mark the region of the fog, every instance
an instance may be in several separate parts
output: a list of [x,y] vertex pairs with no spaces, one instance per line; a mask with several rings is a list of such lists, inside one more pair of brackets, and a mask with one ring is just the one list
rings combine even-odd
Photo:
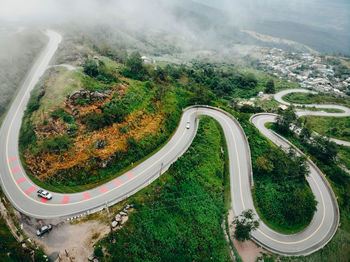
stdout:
[[350,2],[346,0],[335,0],[331,1],[327,0],[292,0],[288,1],[284,0],[194,0],[197,2],[203,3],[229,12],[234,15],[244,23],[255,23],[262,20],[281,20],[290,21],[312,25],[340,30],[345,30],[349,28],[350,18]]
[[[238,28],[248,29],[271,35],[302,42],[322,52],[342,52],[349,55],[350,51],[347,45],[350,41],[350,3],[346,0],[288,0],[171,0],[36,0],[1,0],[0,19],[0,25],[14,24],[22,26],[32,26],[49,27],[77,23],[83,26],[105,23],[124,30],[132,28],[146,32],[164,31],[187,40],[201,40],[202,45],[215,46],[224,38],[227,45],[227,38],[231,37],[233,42],[249,43],[253,40],[246,36],[232,32]],[[334,42],[326,43],[332,38]]]

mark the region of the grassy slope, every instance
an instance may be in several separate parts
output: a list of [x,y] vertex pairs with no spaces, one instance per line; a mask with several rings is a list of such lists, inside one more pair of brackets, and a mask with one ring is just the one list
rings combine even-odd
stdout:
[[200,123],[199,131],[193,143],[187,152],[159,179],[150,186],[129,199],[135,203],[136,212],[130,216],[129,221],[121,230],[111,234],[101,242],[110,256],[106,261],[113,261],[117,258],[123,261],[193,261],[207,261],[211,256],[213,261],[229,261],[228,249],[221,226],[223,215],[226,211],[223,198],[224,180],[224,154],[220,153],[223,146],[222,136],[220,128],[214,120],[205,117]]
[[[74,71],[70,71],[65,68],[58,67],[52,70],[52,72],[46,81],[44,81],[45,89],[45,94],[40,101],[40,108],[33,113],[32,119],[34,124],[45,119],[45,113],[49,112],[58,107],[62,105],[67,95],[68,95],[82,88],[80,82],[81,74]],[[53,78],[52,76],[56,76]]]
[[310,116],[306,118],[308,124],[312,129],[320,134],[334,138],[341,139],[341,140],[350,141],[350,117],[337,118],[329,117]]
[[331,96],[326,94],[318,94],[316,95],[304,93],[291,93],[284,96],[283,99],[288,102],[302,104],[330,104],[343,105],[349,107],[350,107],[350,100],[346,98],[336,97]]
[[[112,179],[117,176],[122,174],[132,167],[131,162],[135,165],[146,159],[167,142],[172,133],[175,129],[180,117],[182,108],[186,106],[187,94],[182,90],[171,85],[167,87],[168,92],[157,110],[162,114],[164,118],[161,124],[162,130],[147,135],[137,142],[137,150],[129,150],[126,152],[119,152],[118,161],[114,161],[107,167],[103,169],[99,168],[98,173],[93,176],[90,175],[90,171],[84,167],[83,169],[74,169],[73,172],[63,170],[49,180],[43,181],[39,180],[33,175],[30,176],[38,185],[51,191],[60,192],[80,192],[95,187]],[[45,94],[40,100],[40,105],[39,109],[34,111],[32,115],[25,113],[21,133],[25,133],[24,130],[30,130],[36,125],[40,125],[44,120],[48,118],[48,112],[52,111],[56,108],[62,106],[66,95],[76,90],[81,88],[81,73],[62,69],[54,70],[46,80],[39,84],[33,92],[31,100],[36,100],[35,96],[39,94],[38,88],[43,85],[47,88]],[[126,79],[122,81],[127,81],[129,88],[127,95],[123,99],[128,99],[128,112],[132,112],[138,110],[148,113],[157,113],[152,101],[154,93],[147,88],[143,82]],[[104,59],[105,63],[119,65],[108,59]],[[26,152],[24,147],[20,146],[21,152]],[[21,155],[22,163],[25,163],[23,153]],[[28,173],[30,174],[29,169],[24,165]],[[91,134],[87,131],[87,135]]]

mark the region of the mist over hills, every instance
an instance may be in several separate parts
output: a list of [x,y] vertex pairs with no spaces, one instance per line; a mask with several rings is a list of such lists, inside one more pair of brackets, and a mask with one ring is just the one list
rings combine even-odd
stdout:
[[[132,0],[128,1],[120,0],[115,1],[109,0],[77,0],[73,1],[61,0],[33,0],[29,1],[19,0],[11,0],[0,11],[0,20],[9,21],[23,25],[47,26],[68,28],[76,26],[83,28],[94,28],[93,34],[97,34],[113,44],[126,45],[131,49],[139,49],[151,54],[164,53],[162,41],[176,53],[181,49],[188,50],[194,48],[210,49],[224,51],[236,44],[265,46],[292,49],[296,47],[278,43],[263,42],[242,31],[244,29],[276,37],[295,41],[327,54],[337,54],[350,55],[350,3],[345,0],[328,1],[324,0],[311,0],[306,2],[301,0],[282,1],[274,0],[191,0]],[[95,29],[103,27],[105,32],[99,32]]]
[[197,2],[220,9],[234,17],[230,20],[237,26],[256,31],[260,33],[291,40],[299,42],[309,46],[317,51],[329,54],[339,54],[350,55],[350,2],[345,0],[337,0],[333,1],[319,0],[303,1],[295,0],[291,1],[263,0],[250,0],[246,1],[234,0],[230,1],[226,0],[220,0],[216,1],[210,0],[194,0]]

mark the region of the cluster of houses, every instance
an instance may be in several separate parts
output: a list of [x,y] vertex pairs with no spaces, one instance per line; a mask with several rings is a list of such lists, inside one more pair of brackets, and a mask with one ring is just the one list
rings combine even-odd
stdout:
[[325,92],[331,92],[345,97],[344,91],[350,88],[350,77],[344,81],[334,76],[334,71],[332,66],[326,64],[321,57],[317,54],[304,53],[288,52],[281,49],[274,48],[267,51],[260,60],[259,69],[263,70],[272,74],[275,76],[290,82],[298,82],[302,88],[312,88],[318,91]]

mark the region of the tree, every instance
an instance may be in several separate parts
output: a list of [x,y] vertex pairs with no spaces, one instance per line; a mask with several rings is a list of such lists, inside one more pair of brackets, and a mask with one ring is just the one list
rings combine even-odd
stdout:
[[68,151],[72,146],[73,145],[73,141],[71,140],[67,134],[63,134],[65,135],[58,136],[54,136],[44,141],[43,145],[43,149],[47,152],[52,153],[59,153]]
[[235,231],[234,236],[238,241],[243,242],[250,239],[250,233],[255,230],[259,227],[259,221],[254,219],[255,213],[254,215],[253,210],[250,209],[243,211],[241,215],[234,218],[233,224],[235,227]]
[[133,52],[127,60],[126,63],[126,69],[124,70],[124,74],[127,78],[128,77],[138,80],[144,80],[145,77],[147,73],[143,65],[143,62],[141,56],[138,52]]
[[263,156],[259,156],[261,157],[258,157],[254,163],[255,163],[257,169],[262,172],[271,172],[273,170],[274,166],[272,162],[270,160]]
[[251,89],[256,87],[258,82],[258,81],[253,73],[249,73],[245,75],[245,85],[249,87]]
[[311,146],[310,151],[319,159],[325,163],[330,163],[335,160],[338,151],[337,148],[336,144],[333,142],[329,140],[331,139],[321,136],[316,136],[311,142]]
[[288,135],[290,132],[290,128],[292,124],[296,122],[297,118],[297,116],[295,113],[293,108],[291,107],[289,107],[289,108],[283,111],[284,110],[279,110],[279,114],[276,121],[276,129],[283,134]]
[[84,73],[85,73],[91,77],[96,77],[99,73],[98,66],[97,62],[93,59],[87,59],[83,65]]
[[110,83],[114,81],[117,81],[116,72],[115,68],[114,68],[111,66],[106,65],[103,61],[99,61],[99,66],[98,68],[99,74],[97,77],[97,79],[106,83]]
[[274,94],[276,90],[275,89],[275,84],[273,79],[269,79],[266,84],[266,86],[265,93],[272,94]]
[[300,134],[299,137],[301,138],[302,142],[308,142],[312,134],[312,131],[308,125],[304,125],[303,129],[302,129]]

